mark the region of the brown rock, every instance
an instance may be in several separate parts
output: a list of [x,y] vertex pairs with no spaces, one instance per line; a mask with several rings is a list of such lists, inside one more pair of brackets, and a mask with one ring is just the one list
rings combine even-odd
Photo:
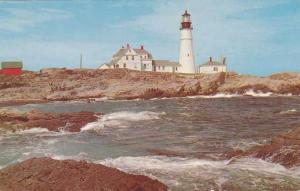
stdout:
[[228,158],[249,156],[259,158],[273,162],[278,163],[287,167],[299,166],[300,164],[300,127],[286,133],[282,134],[272,139],[271,143],[267,145],[259,146],[254,147],[246,151],[239,151],[241,150],[229,152],[224,155]]
[[71,132],[79,132],[81,127],[82,127],[88,123],[96,121],[99,118],[96,116],[101,114],[97,113],[89,112],[85,112],[59,113],[46,113],[34,110],[29,112],[24,112],[9,110],[2,109],[0,112],[0,118],[1,128],[3,128],[14,131],[22,129],[38,128],[45,128],[51,131],[58,131],[63,130]]
[[44,69],[39,72],[25,72],[20,76],[12,76],[0,75],[0,105],[4,105],[42,102],[58,100],[69,100],[95,98],[105,97],[109,99],[137,99],[135,98],[147,99],[157,97],[177,97],[199,95],[213,95],[219,93],[235,93],[242,94],[249,90],[256,92],[272,92],[278,94],[287,94],[300,95],[300,74],[296,73],[283,73],[277,74],[267,77],[261,77],[246,75],[239,75],[235,73],[201,74],[180,74],[153,72],[137,71],[122,69],[108,69],[104,70],[78,69],[53,68],[51,69]]
[[0,190],[7,191],[38,191],[36,190],[45,191],[55,190],[64,191],[90,191],[94,190],[105,191],[166,191],[168,187],[156,180],[154,180],[142,175],[132,175],[113,168],[108,167],[98,164],[88,163],[84,161],[80,161],[66,160],[60,161],[49,158],[33,158],[20,163],[5,168],[0,171]]

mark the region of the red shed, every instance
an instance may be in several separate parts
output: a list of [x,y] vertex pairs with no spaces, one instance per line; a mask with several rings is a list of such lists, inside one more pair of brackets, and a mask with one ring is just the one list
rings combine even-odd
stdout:
[[22,70],[23,66],[22,62],[10,61],[8,62],[3,62],[1,63],[1,67],[0,74],[13,75],[20,75],[22,74]]

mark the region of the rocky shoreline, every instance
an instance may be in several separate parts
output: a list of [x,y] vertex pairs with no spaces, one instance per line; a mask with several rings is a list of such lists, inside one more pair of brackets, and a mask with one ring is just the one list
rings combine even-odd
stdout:
[[100,113],[87,112],[81,111],[83,112],[57,113],[51,113],[43,112],[35,110],[23,112],[18,110],[8,109],[0,109],[0,118],[1,130],[11,131],[12,132],[34,128],[43,128],[55,132],[63,131],[74,132],[79,132],[81,127],[89,123],[97,120]]
[[142,175],[137,175],[129,174],[113,168],[107,167],[103,165],[90,163],[84,161],[64,160],[56,160],[49,158],[33,158],[0,170],[0,190],[6,191],[25,190],[31,191],[36,190],[41,190],[45,191],[50,190],[71,191],[94,190],[104,190],[133,191],[167,191],[167,186],[158,181]]
[[226,153],[224,156],[229,159],[235,158],[248,157],[253,157],[262,159],[271,162],[280,164],[288,168],[295,167],[300,165],[300,126],[286,133],[283,133],[273,138],[272,139],[271,143],[266,145],[256,146],[245,151],[238,150]]
[[282,95],[300,95],[300,74],[296,73],[284,73],[276,74],[266,77],[260,77],[245,75],[239,75],[235,73],[201,74],[190,75],[152,72],[144,72],[121,69],[93,70],[82,69],[45,69],[38,72],[25,72],[20,76],[12,76],[0,75],[0,105],[12,105],[28,103],[36,103],[56,101],[65,101],[83,99],[89,100],[92,99],[109,99],[118,100],[145,99],[169,97],[178,97],[204,95],[227,94],[244,94],[248,91],[252,91],[256,93],[270,93]]

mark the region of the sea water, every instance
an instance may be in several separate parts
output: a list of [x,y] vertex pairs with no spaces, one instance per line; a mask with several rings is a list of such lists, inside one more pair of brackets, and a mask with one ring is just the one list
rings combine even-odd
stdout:
[[23,131],[0,133],[0,166],[2,167],[34,157],[45,156],[60,160],[66,159],[85,160],[117,168],[130,173],[146,175],[159,180],[169,186],[170,190],[180,191],[185,190],[268,190],[300,190],[300,167],[288,169],[281,165],[264,161],[260,159],[248,158],[225,160],[220,157],[223,153],[236,149],[246,150],[252,146],[269,143],[271,137],[275,136],[279,133],[285,132],[300,125],[300,97],[260,97],[216,96],[214,97],[199,97],[129,101],[103,101],[90,103],[82,102],[60,102],[45,104],[32,104],[13,107],[16,109],[25,111],[35,109],[47,112],[66,112],[89,111],[104,113],[97,120],[82,127],[80,132],[76,133],[64,132],[50,132],[45,129],[37,127],[33,129]]

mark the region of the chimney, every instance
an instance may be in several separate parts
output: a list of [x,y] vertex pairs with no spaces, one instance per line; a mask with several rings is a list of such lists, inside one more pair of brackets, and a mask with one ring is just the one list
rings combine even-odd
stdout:
[[144,50],[144,46],[142,44],[140,48],[142,50]]
[[212,57],[209,57],[209,62],[212,63]]
[[226,57],[223,57],[222,60],[222,64],[225,65],[226,63]]

